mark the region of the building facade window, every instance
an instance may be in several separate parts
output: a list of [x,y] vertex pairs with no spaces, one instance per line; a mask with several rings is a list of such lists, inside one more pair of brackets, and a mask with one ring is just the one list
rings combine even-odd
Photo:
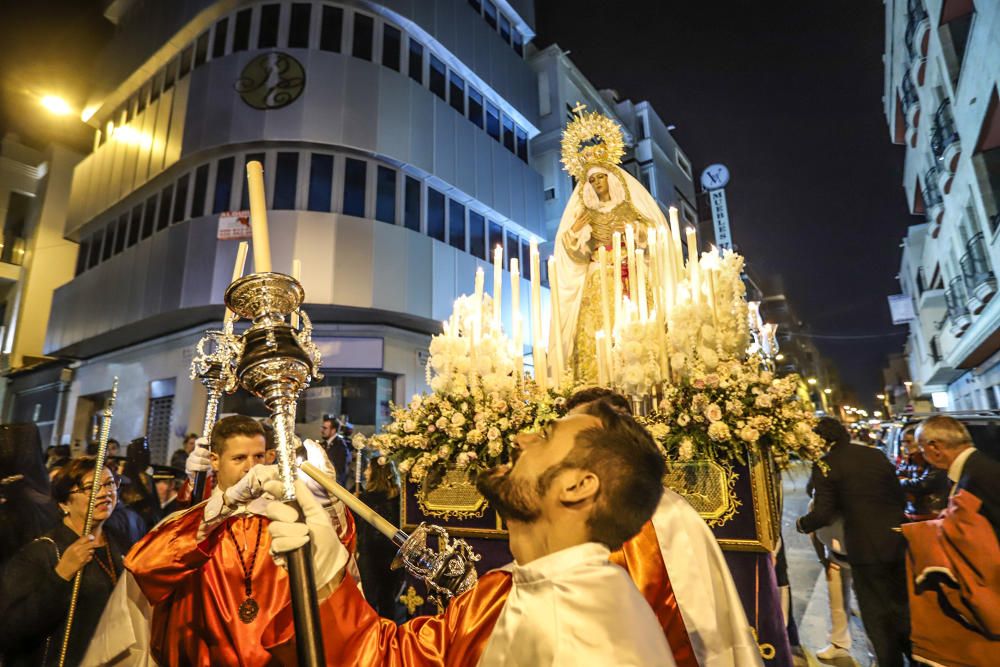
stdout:
[[280,18],[281,5],[277,4],[268,4],[261,7],[257,44],[259,49],[267,49],[276,47],[278,39],[278,30]]
[[528,139],[526,131],[519,126],[515,126],[516,150],[517,157],[526,163],[528,162]]
[[117,221],[116,230],[114,249],[114,255],[118,255],[125,249],[128,231],[128,214],[122,214]]
[[395,224],[396,212],[396,184],[397,172],[391,168],[379,165],[376,174],[376,202],[375,219],[390,224]]
[[496,140],[500,142],[500,113],[498,108],[487,100],[486,107],[486,128],[487,134]]
[[409,77],[423,86],[423,46],[411,38],[409,39],[408,60],[408,69]]
[[341,47],[343,24],[343,8],[324,5],[322,9],[320,37],[320,49],[326,51],[340,53]]
[[445,242],[445,198],[443,194],[432,188],[427,187],[427,235],[442,242]]
[[484,127],[483,112],[483,96],[476,90],[470,86],[468,90],[468,117],[474,124],[481,129]]
[[200,35],[196,42],[194,64],[195,69],[207,63],[209,42],[209,32],[207,31]]
[[228,26],[229,22],[228,18],[223,18],[216,22],[213,32],[212,51],[212,59],[220,58],[225,55],[226,51],[228,32]]
[[190,214],[192,218],[204,215],[204,208],[206,197],[209,172],[209,164],[202,164],[195,170],[194,185],[192,195],[191,212]]
[[498,11],[495,3],[490,0],[484,0],[484,16],[488,25],[495,30],[497,29],[498,25],[497,16],[498,18]]
[[491,259],[495,248],[499,247],[503,248],[503,244],[504,240],[503,235],[503,227],[498,223],[490,220],[488,226],[489,232],[488,237],[489,241],[488,248],[489,256]]
[[[520,239],[518,235],[508,230],[506,236],[507,243],[506,246],[506,251],[507,261],[505,265],[509,270],[509,265],[510,259],[518,259],[520,263]],[[520,266],[522,275],[525,275],[526,267]]]
[[400,71],[400,56],[402,41],[401,31],[394,27],[388,24],[383,24],[382,51],[382,64],[387,67],[396,71]]
[[104,234],[104,242],[101,257],[101,261],[107,261],[113,254],[115,222],[111,222],[105,227]]
[[173,214],[171,218],[171,223],[178,223],[186,218],[187,197],[190,174],[185,174],[178,179],[176,184],[173,210]]
[[510,44],[511,38],[511,24],[508,18],[501,14],[499,24],[499,31],[501,38],[505,43]]
[[219,159],[216,170],[215,192],[214,190],[212,213],[218,213],[229,210],[231,203],[232,184],[235,159],[231,157]]
[[449,241],[450,245],[462,251],[466,251],[466,233],[465,206],[454,200],[449,200]]
[[169,226],[171,205],[173,189],[173,184],[167,186],[161,191],[159,209],[159,214],[156,228],[159,232]]
[[404,204],[404,226],[416,232],[421,232],[421,191],[422,187],[420,181],[410,176],[406,176],[405,181]]
[[469,252],[479,259],[486,259],[486,239],[485,218],[482,214],[470,209],[468,225],[469,227]]
[[127,247],[131,247],[138,243],[142,225],[142,203],[133,208],[131,214]]
[[232,51],[237,52],[247,50],[249,46],[249,41],[252,13],[252,9],[248,8],[238,12],[235,18]]
[[293,3],[291,7],[288,36],[288,48],[308,48],[312,5],[308,3]]
[[79,245],[77,259],[75,269],[74,276],[79,276],[86,269],[89,252],[89,245],[92,240],[88,238],[81,241]]
[[512,153],[516,153],[514,129],[513,121],[504,114],[503,121],[503,145]]
[[429,84],[430,90],[442,100],[446,100],[446,69],[444,63],[431,53],[430,58],[430,75]]
[[465,84],[463,79],[453,72],[450,72],[449,101],[450,105],[458,112],[464,116],[465,114]]
[[311,155],[308,200],[307,208],[311,211],[324,212],[331,211],[333,169],[334,159],[332,155],[314,153]]
[[144,240],[152,235],[155,226],[156,206],[156,194],[148,198],[145,203],[142,226],[141,238]]
[[296,191],[298,172],[298,152],[278,152],[276,162],[274,193],[272,200],[272,207],[276,210],[288,210],[295,209]]
[[354,13],[354,20],[353,37],[352,56],[371,61],[373,56],[374,24],[372,17],[359,13]]
[[346,158],[345,165],[344,191],[342,212],[346,215],[365,217],[366,180],[367,163],[361,160]]
[[90,244],[90,253],[88,265],[88,269],[92,269],[100,262],[104,230],[102,229],[95,233]]

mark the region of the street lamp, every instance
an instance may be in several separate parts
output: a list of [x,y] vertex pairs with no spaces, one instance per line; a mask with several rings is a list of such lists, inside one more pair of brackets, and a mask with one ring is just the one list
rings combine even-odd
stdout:
[[832,389],[830,388],[826,388],[823,390],[825,394],[829,395],[832,394]]
[[879,401],[884,401],[886,397],[887,396],[883,393],[879,393],[881,394],[877,394],[876,397]]
[[818,382],[816,378],[812,377],[808,378],[807,383],[812,386],[815,386]]
[[55,115],[63,116],[72,113],[72,109],[66,100],[61,97],[54,95],[44,95],[40,101],[42,106]]

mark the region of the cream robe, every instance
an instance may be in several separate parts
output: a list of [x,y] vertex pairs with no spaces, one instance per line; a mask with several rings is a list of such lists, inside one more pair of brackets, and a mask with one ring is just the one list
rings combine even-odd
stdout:
[[758,646],[755,641],[730,571],[714,535],[695,509],[678,493],[665,489],[652,521],[668,575],[697,660],[701,667],[749,667],[763,664]]
[[547,555],[523,566],[513,565],[511,590],[479,663],[480,667],[541,667],[571,665],[578,667],[615,665],[620,666],[674,666],[673,657],[656,617],[625,571],[608,560],[610,551],[600,543],[585,543]]

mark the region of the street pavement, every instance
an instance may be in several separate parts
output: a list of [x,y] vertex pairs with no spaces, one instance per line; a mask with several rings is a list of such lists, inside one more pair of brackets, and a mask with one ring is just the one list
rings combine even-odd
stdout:
[[796,622],[805,660],[797,663],[812,666],[831,665],[835,667],[874,667],[874,659],[860,619],[857,615],[857,601],[852,598],[852,613],[850,625],[852,658],[844,658],[821,662],[814,654],[828,645],[828,636],[830,625],[828,590],[823,570],[808,536],[798,533],[795,527],[796,519],[806,513],[809,500],[805,490],[809,475],[810,466],[797,463],[783,475],[784,507],[782,530],[788,566],[791,591],[792,615]]

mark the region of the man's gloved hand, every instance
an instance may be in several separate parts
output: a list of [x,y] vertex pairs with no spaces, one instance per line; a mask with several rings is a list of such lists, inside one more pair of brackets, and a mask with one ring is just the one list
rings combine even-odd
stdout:
[[[302,445],[306,451],[308,462],[332,478],[336,480],[336,471],[324,448],[312,439],[302,440]],[[329,495],[322,486],[306,473],[298,471],[298,479],[304,482],[314,496],[325,506],[329,505],[330,501]]]
[[[271,520],[268,529],[272,538],[271,545],[272,556],[278,565],[284,565],[284,554],[312,542],[313,564],[316,586],[319,591],[336,585],[340,581],[349,558],[348,552],[341,542],[327,512],[313,495],[305,483],[297,479],[295,483],[296,498],[304,516],[305,522],[300,522],[298,512],[293,506],[277,501],[270,502],[267,507],[267,515]],[[280,497],[283,488],[279,480],[264,483],[264,491]]]
[[[240,506],[248,503],[264,493],[263,485],[267,482],[278,479],[278,473],[277,466],[268,466],[257,464],[251,468],[241,480],[221,493],[213,495],[205,506],[202,523],[199,529],[199,541],[204,539],[226,519],[234,513]],[[278,490],[278,496],[282,495],[282,491]]]
[[211,459],[210,455],[209,442],[207,438],[201,437],[196,440],[195,447],[186,459],[185,468],[188,479],[193,486],[196,473],[210,470],[211,466]]

